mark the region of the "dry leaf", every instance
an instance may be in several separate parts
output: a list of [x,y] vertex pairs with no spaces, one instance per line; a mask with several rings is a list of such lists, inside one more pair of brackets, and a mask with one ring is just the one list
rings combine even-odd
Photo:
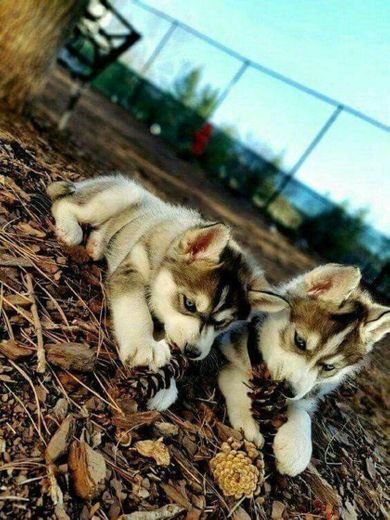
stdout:
[[187,510],[191,510],[192,506],[188,499],[175,487],[173,485],[169,484],[162,483],[161,486],[168,497],[172,500],[177,504],[183,507]]
[[272,520],[279,520],[283,518],[283,514],[285,510],[285,506],[282,502],[276,501],[274,501],[272,505],[272,511],[271,516]]
[[25,307],[29,307],[32,303],[30,298],[27,296],[20,294],[11,294],[6,296],[6,301],[4,301],[4,308],[7,309],[12,309],[11,304],[15,306]]
[[150,495],[149,491],[143,486],[143,479],[140,475],[136,475],[132,484],[132,494],[139,499],[143,500],[144,499],[148,498]]
[[114,413],[112,421],[114,425],[118,428],[122,430],[127,430],[135,428],[140,426],[152,424],[154,422],[160,417],[160,413],[156,411],[152,410],[145,412],[140,412],[128,414],[124,414]]
[[11,190],[15,192],[22,198],[27,201],[31,200],[29,195],[15,183],[15,181],[9,177],[1,174],[0,177],[0,184],[11,189]]
[[16,341],[12,340],[8,340],[0,342],[0,353],[1,353],[8,358],[13,360],[17,360],[21,358],[27,357],[32,355],[33,351],[27,348],[20,346]]
[[241,507],[240,507],[234,512],[233,516],[233,520],[251,520],[251,518],[249,514]]
[[86,344],[78,343],[60,343],[56,344],[50,344],[46,345],[47,360],[55,365],[68,370],[73,370],[81,372],[90,372],[94,369],[96,358],[94,350]]
[[339,507],[341,504],[341,499],[337,492],[337,490],[332,486],[320,475],[318,471],[313,464],[310,464],[306,470],[304,474],[304,478],[307,484],[312,491],[313,495],[320,500],[324,504],[328,503],[335,507]]
[[355,507],[351,502],[347,501],[345,504],[345,507],[342,512],[342,516],[343,520],[359,520]]
[[30,224],[25,222],[21,222],[15,227],[17,227],[23,232],[31,236],[33,236],[39,238],[44,238],[46,237],[46,233],[42,230],[40,230],[34,227]]
[[87,443],[83,441],[74,441],[70,446],[68,463],[75,493],[81,498],[85,500],[90,500],[97,497],[104,490],[104,481],[106,473],[106,465],[104,457],[98,452],[89,447]]
[[168,466],[170,463],[170,456],[169,451],[166,445],[160,439],[156,441],[152,440],[139,441],[135,444],[135,448],[138,452],[140,454],[144,456],[153,458],[159,466]]
[[236,440],[241,441],[243,437],[241,433],[239,431],[232,428],[219,421],[216,421],[216,426],[219,438],[223,441],[227,441],[228,439],[233,438]]
[[115,436],[119,444],[124,447],[128,447],[131,445],[132,439],[132,435],[130,431],[126,430],[119,430],[117,429]]
[[61,399],[58,399],[53,409],[52,410],[52,415],[59,421],[63,421],[65,418],[68,412],[69,406],[68,400],[64,398],[59,398]]
[[72,375],[62,371],[57,372],[57,376],[61,384],[65,389],[68,392],[73,392],[78,388],[82,384],[78,381],[83,379],[82,376],[78,377],[78,380],[73,376]]
[[6,254],[0,254],[0,266],[8,267],[30,267],[34,266],[30,259],[22,257],[14,257],[10,255]]
[[366,459],[366,463],[367,471],[370,477],[373,481],[375,481],[377,474],[376,470],[375,465],[371,457],[369,457]]
[[199,520],[202,514],[202,510],[195,508],[188,512],[185,518],[185,520]]
[[58,271],[58,267],[57,265],[52,259],[39,257],[39,267],[44,271],[49,274],[54,274]]

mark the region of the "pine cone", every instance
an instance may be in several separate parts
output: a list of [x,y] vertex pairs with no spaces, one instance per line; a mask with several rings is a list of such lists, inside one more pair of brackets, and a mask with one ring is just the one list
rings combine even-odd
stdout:
[[147,368],[143,367],[128,369],[121,372],[117,379],[115,393],[116,397],[133,399],[140,403],[144,403],[154,396],[157,392],[170,386],[171,377],[177,381],[182,378],[188,366],[188,360],[178,349],[174,349],[172,353],[172,357],[169,364],[161,368],[158,372],[154,372]]
[[252,497],[259,492],[264,480],[264,464],[262,454],[257,450],[253,444],[246,441],[242,443],[232,439],[227,440],[229,441],[222,443],[221,450],[210,462],[211,470],[218,484],[225,496],[234,496],[235,499],[239,499],[243,496]]
[[252,402],[251,407],[252,415],[258,423],[265,440],[265,447],[267,451],[272,445],[273,439],[276,434],[279,427],[287,421],[286,385],[285,381],[281,381],[273,380],[269,371],[264,362],[252,369],[252,377],[249,384],[250,388],[248,395]]

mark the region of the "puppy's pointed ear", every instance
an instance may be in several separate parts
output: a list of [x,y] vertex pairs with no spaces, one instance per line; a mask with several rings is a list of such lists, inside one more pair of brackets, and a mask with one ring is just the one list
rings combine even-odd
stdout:
[[277,312],[289,307],[289,303],[287,299],[278,293],[269,283],[265,277],[263,272],[256,264],[253,268],[251,279],[248,285],[248,298],[252,311],[261,311],[269,313]]
[[222,253],[226,246],[231,236],[230,229],[225,225],[221,223],[215,223],[209,225],[193,228],[185,232],[181,238],[179,244],[179,254],[183,255],[188,263],[201,260],[212,263],[218,263]]
[[368,343],[369,343],[371,348],[377,342],[390,332],[390,307],[384,306],[377,304],[373,304],[369,311],[367,319],[363,329]]
[[314,269],[303,276],[303,289],[307,295],[325,301],[340,304],[358,287],[361,279],[361,273],[358,268],[350,266],[345,266],[338,264],[326,264]]
[[250,289],[248,290],[249,300],[252,309],[255,310],[270,313],[278,312],[285,309],[289,308],[290,305],[288,300],[283,296],[279,294],[271,288],[267,289],[261,290],[254,290]]

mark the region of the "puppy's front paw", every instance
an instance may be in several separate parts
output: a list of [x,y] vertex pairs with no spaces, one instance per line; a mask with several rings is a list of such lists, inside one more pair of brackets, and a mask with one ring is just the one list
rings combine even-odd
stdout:
[[155,371],[169,363],[171,356],[169,345],[163,340],[158,342],[154,341],[146,344],[141,347],[136,348],[131,354],[126,357],[125,363],[132,368],[142,366],[146,366]]
[[104,237],[100,231],[92,231],[88,239],[86,246],[86,250],[89,256],[95,261],[101,260],[104,255]]
[[58,239],[64,243],[69,246],[73,246],[81,244],[83,237],[83,233],[82,229],[76,221],[64,219],[57,223],[56,228],[56,235]]
[[243,421],[240,428],[243,432],[244,436],[247,441],[251,442],[257,446],[255,447],[261,448],[264,444],[264,438],[260,431],[259,425],[257,423],[253,418],[248,418],[244,421]]
[[288,421],[280,427],[274,439],[273,449],[276,459],[277,468],[280,473],[291,476],[295,476],[304,471],[310,462],[312,451],[310,419],[308,425],[304,422],[298,423],[295,421]]
[[149,365],[152,370],[156,371],[160,368],[166,365],[170,362],[171,356],[171,351],[169,346],[167,342],[163,339],[153,344],[153,362]]

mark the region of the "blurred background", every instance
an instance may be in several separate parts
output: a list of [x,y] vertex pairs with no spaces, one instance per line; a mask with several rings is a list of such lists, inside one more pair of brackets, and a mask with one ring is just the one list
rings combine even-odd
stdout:
[[[341,5],[335,0],[301,1],[231,0],[158,0],[93,0],[73,3],[84,6],[59,47],[58,63],[40,100],[41,107],[63,132],[67,129],[95,138],[96,154],[108,146],[107,139],[98,141],[103,121],[117,121],[115,135],[120,131],[144,159],[168,172],[195,183],[207,179],[242,203],[252,205],[251,215],[259,215],[269,230],[286,236],[298,249],[316,254],[327,260],[360,265],[371,287],[384,294],[390,289],[390,215],[388,211],[390,157],[389,134],[390,110],[390,69],[387,58],[390,54],[390,10],[382,0],[361,3],[354,0],[345,0]],[[102,95],[111,103],[93,97],[93,93]],[[121,108],[121,113],[109,108],[113,103]]]
[[103,49],[115,44],[108,36],[137,32],[140,37],[92,80],[92,86],[129,112],[150,132],[166,142],[182,159],[195,162],[210,176],[247,199],[299,245],[313,249],[329,260],[359,264],[376,287],[384,291],[389,288],[390,220],[388,209],[390,158],[389,136],[390,106],[390,69],[384,61],[390,53],[389,31],[390,13],[380,0],[363,4],[346,0],[342,8],[334,1],[269,2],[260,0],[228,1],[222,0],[181,2],[177,0],[152,1],[94,1],[89,4],[90,18],[85,19],[60,55],[60,61],[75,78],[93,74],[93,61],[96,44]]

